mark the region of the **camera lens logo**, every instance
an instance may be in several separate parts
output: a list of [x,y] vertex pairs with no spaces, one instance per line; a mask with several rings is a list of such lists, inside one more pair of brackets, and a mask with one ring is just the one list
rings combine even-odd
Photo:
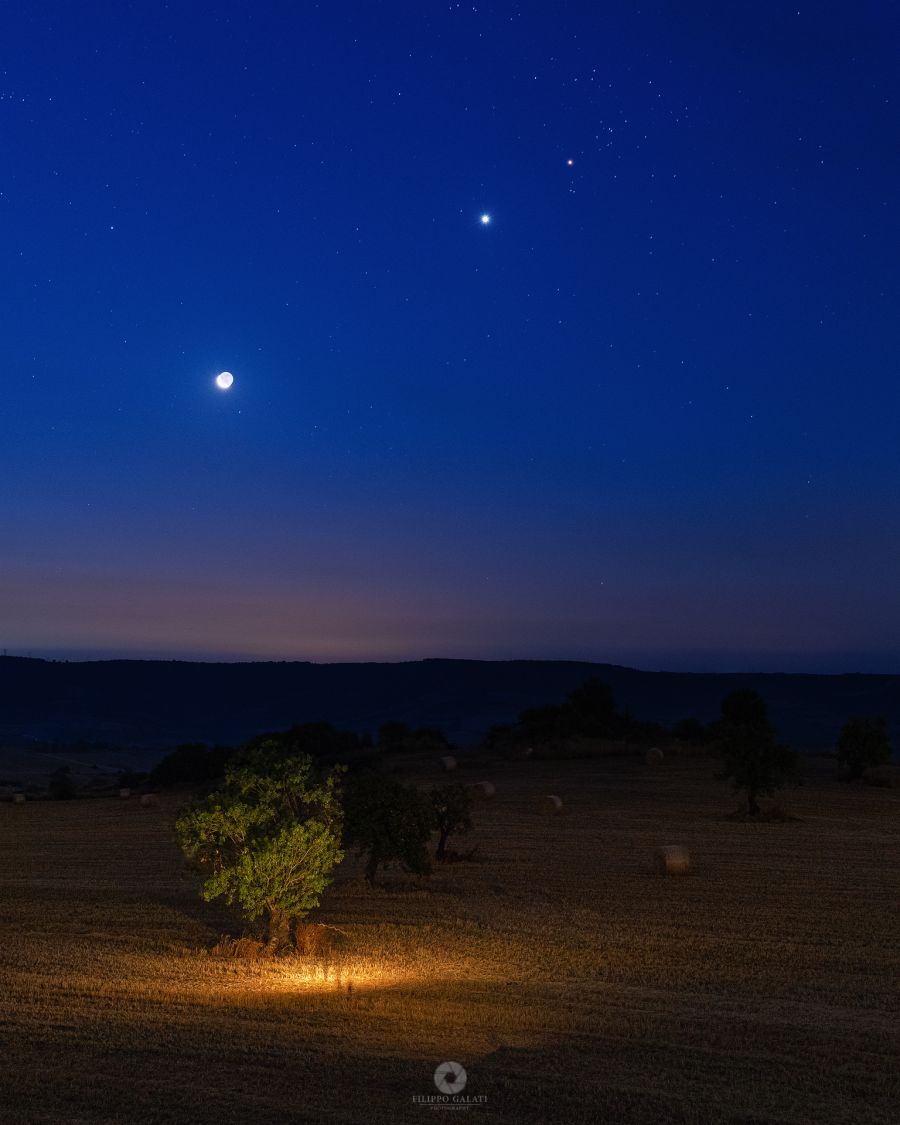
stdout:
[[443,1094],[451,1095],[460,1093],[465,1087],[467,1080],[467,1072],[461,1064],[448,1061],[440,1064],[436,1069],[434,1075],[434,1081],[437,1088]]

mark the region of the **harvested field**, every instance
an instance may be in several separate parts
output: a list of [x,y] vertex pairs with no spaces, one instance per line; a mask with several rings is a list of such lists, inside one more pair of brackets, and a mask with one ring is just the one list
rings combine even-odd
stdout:
[[[686,1122],[894,1123],[899,1102],[900,1006],[900,790],[835,783],[816,761],[805,785],[780,794],[780,803],[800,820],[753,825],[726,819],[738,802],[705,760],[667,757],[665,771],[648,772],[642,760],[612,759],[491,763],[498,796],[475,810],[474,861],[437,867],[430,881],[397,874],[370,890],[352,859],[344,865],[315,919],[343,930],[346,940],[301,958],[274,961],[209,954],[230,923],[225,912],[201,902],[173,841],[172,824],[179,799],[162,793],[157,808],[115,799],[0,805],[0,1051],[0,1120],[14,1122],[388,1122],[434,1120],[428,1106],[412,1099],[435,1097],[434,1068],[447,1059],[467,1067],[470,1120],[633,1123]],[[691,852],[691,872],[676,880],[655,873],[654,850],[675,840]],[[541,817],[534,803],[547,792],[561,796],[566,816]],[[422,760],[421,779],[436,780],[435,762]]]

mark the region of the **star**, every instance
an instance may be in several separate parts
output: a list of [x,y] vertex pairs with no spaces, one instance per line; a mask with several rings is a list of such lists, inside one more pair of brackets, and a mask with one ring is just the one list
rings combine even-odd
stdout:
[[491,221],[491,216],[487,213],[483,213],[480,217],[480,221],[482,225],[489,225]]

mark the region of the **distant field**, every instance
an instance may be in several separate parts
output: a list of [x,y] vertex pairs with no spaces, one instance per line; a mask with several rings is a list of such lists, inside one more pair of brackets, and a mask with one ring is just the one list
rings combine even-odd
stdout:
[[[171,837],[176,798],[149,809],[117,799],[0,806],[0,1121],[29,1123],[434,1122],[436,1114],[412,1100],[437,1094],[431,1075],[438,1062],[456,1060],[468,1069],[467,1095],[484,1099],[463,1120],[633,1123],[698,1122],[891,1123],[898,1121],[900,1036],[900,791],[840,785],[819,762],[804,787],[786,790],[781,803],[801,821],[747,826],[723,818],[737,801],[705,760],[668,761],[658,774],[622,759],[497,765],[468,778],[494,780],[498,797],[477,808],[476,861],[439,868],[428,882],[397,874],[385,889],[367,890],[351,862],[328,893],[319,916],[350,935],[332,961],[247,962],[207,954],[228,922],[200,900]],[[693,874],[675,880],[654,875],[652,849],[668,842],[687,845],[696,861]],[[558,793],[566,809],[553,818],[532,811],[541,793]],[[424,762],[416,774],[422,783],[440,779]]]

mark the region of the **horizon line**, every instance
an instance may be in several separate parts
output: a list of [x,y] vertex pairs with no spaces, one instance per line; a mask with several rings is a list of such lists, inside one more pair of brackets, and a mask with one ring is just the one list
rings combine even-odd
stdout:
[[[213,665],[247,665],[298,664],[322,667],[349,665],[396,665],[426,663],[471,663],[494,664],[531,663],[596,665],[651,674],[690,675],[900,676],[900,660],[895,671],[871,668],[846,668],[842,659],[840,668],[777,667],[753,665],[742,667],[727,666],[727,660],[740,660],[739,654],[717,654],[723,665],[719,667],[702,666],[697,662],[704,657],[685,652],[655,661],[637,657],[630,663],[627,657],[601,659],[595,656],[577,655],[526,656],[520,655],[475,656],[463,655],[412,656],[401,658],[380,658],[314,659],[295,656],[271,656],[212,654],[164,655],[157,653],[92,653],[52,650],[20,652],[2,649],[0,658],[58,664],[139,663]],[[783,653],[790,662],[829,663],[838,654]],[[891,658],[894,654],[882,654],[877,662]],[[706,659],[717,663],[716,656],[709,652]],[[677,667],[664,667],[671,660]]]

